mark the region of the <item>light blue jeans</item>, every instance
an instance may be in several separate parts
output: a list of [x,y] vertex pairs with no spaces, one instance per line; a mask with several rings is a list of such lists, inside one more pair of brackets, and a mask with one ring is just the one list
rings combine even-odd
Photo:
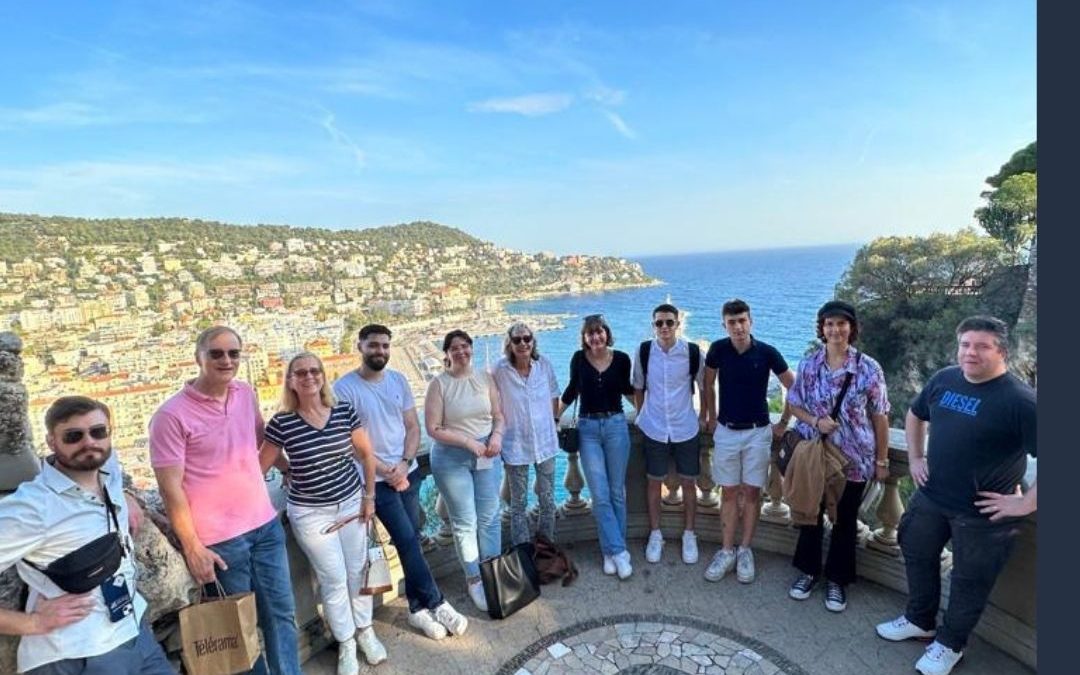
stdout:
[[591,497],[593,514],[599,531],[600,547],[604,555],[615,555],[626,550],[626,535],[627,527],[625,483],[630,447],[629,431],[625,417],[622,413],[604,418],[579,418],[577,424],[579,435],[579,455]]
[[447,506],[457,554],[466,578],[480,577],[479,561],[501,553],[501,524],[500,515],[501,457],[495,456],[491,468],[477,470],[476,466],[478,458],[469,450],[434,442],[430,454],[430,468],[437,487]]

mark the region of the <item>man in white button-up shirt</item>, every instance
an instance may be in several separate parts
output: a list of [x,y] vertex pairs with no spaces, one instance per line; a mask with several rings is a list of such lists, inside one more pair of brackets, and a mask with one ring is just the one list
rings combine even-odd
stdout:
[[[136,574],[129,522],[131,506],[124,497],[121,470],[110,445],[110,412],[104,404],[86,397],[70,396],[57,399],[46,413],[47,443],[53,454],[44,460],[41,473],[0,502],[0,572],[14,565],[30,591],[24,612],[0,609],[0,633],[21,636],[17,657],[18,672],[39,675],[70,673],[121,675],[153,675],[174,673],[144,617],[147,605],[135,589]],[[123,550],[118,569],[98,587],[81,594],[66,593],[42,572],[49,564],[111,531],[118,531]],[[109,515],[107,504],[113,504],[115,518]]]
[[682,558],[685,564],[695,564],[699,556],[694,529],[696,510],[696,480],[700,472],[700,460],[698,434],[704,423],[704,409],[696,415],[693,408],[693,389],[702,385],[703,365],[699,347],[677,337],[680,311],[667,302],[656,307],[652,315],[656,339],[642,344],[636,353],[632,373],[632,383],[635,390],[636,423],[644,437],[647,479],[647,502],[651,530],[646,548],[646,560],[651,563],[658,563],[662,557],[663,539],[660,527],[661,484],[668,472],[669,461],[673,460],[682,486],[685,525],[682,540]]

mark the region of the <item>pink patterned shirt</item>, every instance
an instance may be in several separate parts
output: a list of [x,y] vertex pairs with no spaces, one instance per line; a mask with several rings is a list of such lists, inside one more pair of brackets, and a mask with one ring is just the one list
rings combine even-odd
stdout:
[[[814,416],[825,417],[830,415],[847,373],[853,372],[851,384],[841,405],[838,429],[829,435],[829,440],[853,460],[846,477],[853,481],[865,481],[874,477],[875,461],[875,435],[869,414],[887,414],[890,409],[883,370],[874,359],[865,354],[856,360],[857,350],[849,346],[847,356],[842,367],[834,371],[830,370],[825,357],[826,351],[823,347],[801,360],[794,385],[788,393],[788,403],[806,410]],[[795,427],[803,438],[812,439],[819,433],[805,422],[799,421]]]

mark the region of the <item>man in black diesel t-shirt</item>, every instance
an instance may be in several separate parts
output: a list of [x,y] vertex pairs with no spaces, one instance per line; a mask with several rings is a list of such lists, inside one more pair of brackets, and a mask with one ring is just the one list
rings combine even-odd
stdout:
[[[984,608],[995,581],[1007,559],[1017,530],[1016,519],[1036,510],[1037,491],[1034,482],[1026,494],[1020,491],[1028,454],[1036,455],[1036,393],[1007,369],[1007,326],[997,318],[980,316],[964,319],[957,328],[959,365],[940,370],[930,380],[908,410],[905,427],[911,476],[918,487],[899,525],[899,541],[905,561],[910,596],[904,616],[877,626],[879,636],[891,640],[936,638],[914,666],[923,675],[947,675],[962,656],[963,649]],[[935,628],[940,599],[940,555],[950,538],[953,550],[950,601],[940,628]],[[927,424],[934,429],[926,452]]]

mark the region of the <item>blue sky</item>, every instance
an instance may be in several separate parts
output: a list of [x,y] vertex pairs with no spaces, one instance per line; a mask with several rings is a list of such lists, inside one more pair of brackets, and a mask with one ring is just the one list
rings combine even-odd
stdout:
[[964,2],[570,2],[550,1],[192,2],[45,2],[0,4],[0,211],[97,217],[186,216],[226,221],[356,228],[427,219],[512,248],[625,255],[868,241],[877,236],[953,231],[971,223],[985,177],[1036,136],[1035,2],[1026,0]]

